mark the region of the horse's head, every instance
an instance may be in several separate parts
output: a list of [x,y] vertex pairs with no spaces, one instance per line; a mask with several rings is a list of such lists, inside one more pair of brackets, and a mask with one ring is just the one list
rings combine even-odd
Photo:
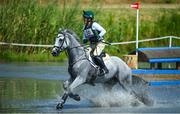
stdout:
[[56,38],[54,46],[52,50],[52,53],[50,53],[54,56],[58,56],[60,53],[61,52],[65,50],[68,46],[69,44],[68,40],[67,35],[64,31],[60,31],[62,32],[59,32]]

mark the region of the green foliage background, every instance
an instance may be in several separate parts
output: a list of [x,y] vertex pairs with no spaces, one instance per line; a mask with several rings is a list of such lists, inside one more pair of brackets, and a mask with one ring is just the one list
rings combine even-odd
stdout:
[[[57,34],[59,28],[67,28],[71,29],[77,33],[80,38],[82,38],[82,25],[83,27],[82,12],[84,10],[93,10],[95,13],[95,17],[96,21],[100,23],[107,31],[105,36],[105,40],[109,42],[115,42],[130,41],[135,40],[136,28],[136,11],[130,8],[103,8],[101,5],[102,1],[98,0],[90,2],[90,4],[83,7],[79,0],[70,4],[65,0],[59,1],[55,0],[42,5],[38,0],[8,0],[1,3],[0,8],[0,42],[9,42],[33,44],[54,44],[54,40]],[[139,39],[143,39],[156,37],[173,35],[174,36],[180,36],[180,7],[175,5],[175,8],[157,8],[159,9],[148,8],[140,9],[140,22]],[[50,54],[52,49],[48,48],[22,47],[8,46],[4,46],[0,45],[0,60],[17,61],[56,61],[63,60],[66,58],[65,54],[57,58],[53,58]],[[135,44],[131,44],[128,45],[107,46],[105,50],[112,55],[116,55],[121,56],[130,52],[135,49]],[[159,43],[159,42],[140,43],[140,47],[168,46],[168,40],[164,40]],[[173,42],[173,46],[179,46],[179,44],[176,40]]]

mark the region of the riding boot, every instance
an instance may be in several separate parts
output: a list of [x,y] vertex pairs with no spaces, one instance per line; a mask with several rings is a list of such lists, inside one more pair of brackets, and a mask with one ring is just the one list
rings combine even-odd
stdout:
[[109,73],[109,71],[106,66],[102,58],[103,57],[95,56],[93,58],[97,65],[100,66],[101,70],[100,68],[100,72],[99,76],[103,76],[104,74]]

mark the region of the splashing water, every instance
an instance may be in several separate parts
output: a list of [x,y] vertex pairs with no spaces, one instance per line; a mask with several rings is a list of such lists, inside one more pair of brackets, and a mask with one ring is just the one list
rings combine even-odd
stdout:
[[85,84],[85,85],[78,88],[77,89],[75,92],[76,93],[93,103],[96,106],[103,107],[122,106],[120,107],[126,106],[124,107],[133,106],[138,106],[142,104],[143,103],[139,102],[137,98],[136,98],[128,92],[124,91],[121,87],[116,85],[117,86],[113,87],[111,91],[109,91],[105,88],[104,88],[102,84],[96,84],[96,86],[92,86]]

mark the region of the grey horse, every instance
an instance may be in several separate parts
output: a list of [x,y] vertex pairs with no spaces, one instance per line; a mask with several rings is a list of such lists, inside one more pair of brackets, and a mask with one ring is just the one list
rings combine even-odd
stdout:
[[[54,47],[52,50],[52,55],[54,56],[58,56],[62,51],[66,50],[68,58],[68,71],[70,75],[70,78],[66,81],[65,81],[63,85],[64,89],[64,93],[60,101],[56,107],[58,109],[62,109],[65,102],[68,97],[72,98],[78,101],[80,100],[80,96],[77,94],[73,94],[73,90],[77,87],[85,83],[89,83],[93,80],[96,83],[101,83],[105,85],[109,88],[112,88],[115,84],[119,83],[122,88],[127,91],[129,91],[127,87],[127,86],[131,85],[131,80],[132,72],[131,70],[125,62],[118,57],[114,56],[110,56],[109,59],[105,60],[105,64],[109,70],[109,73],[104,75],[105,76],[99,77],[97,76],[99,72],[98,67],[89,59],[89,55],[86,51],[86,48],[81,45],[80,42],[79,38],[75,32],[69,29],[64,29],[60,31],[59,32],[55,41]],[[132,94],[136,95],[134,92]]]

